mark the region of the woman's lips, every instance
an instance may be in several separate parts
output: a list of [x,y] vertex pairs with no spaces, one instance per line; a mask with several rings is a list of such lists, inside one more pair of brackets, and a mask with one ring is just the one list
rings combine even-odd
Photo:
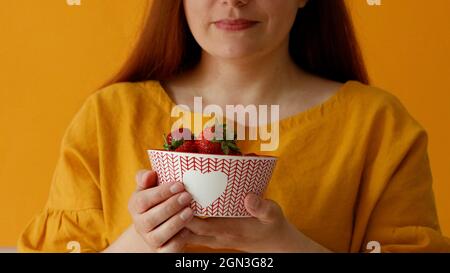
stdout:
[[244,19],[234,19],[232,20],[228,19],[224,19],[226,20],[222,20],[214,22],[217,28],[228,31],[239,31],[244,30],[250,28],[258,23],[257,21],[253,21]]

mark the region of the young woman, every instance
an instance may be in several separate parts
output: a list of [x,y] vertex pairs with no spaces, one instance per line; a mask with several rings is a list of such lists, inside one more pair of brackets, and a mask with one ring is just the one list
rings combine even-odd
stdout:
[[[68,242],[78,243],[81,251],[130,252],[222,251],[269,252],[352,252],[368,251],[372,245],[380,245],[382,251],[449,251],[449,243],[440,233],[432,189],[432,179],[427,152],[427,134],[392,94],[368,85],[367,75],[343,0],[154,0],[140,39],[124,68],[113,80],[89,97],[66,131],[48,202],[43,212],[36,216],[22,234],[19,243],[21,251],[67,251]],[[265,153],[278,156],[279,161],[263,199],[249,193],[245,201],[246,208],[253,217],[244,219],[196,218],[189,207],[191,197],[179,182],[157,186],[157,177],[154,171],[136,171],[150,168],[146,150],[163,146],[162,134],[171,130],[171,108],[178,104],[192,106],[194,96],[203,97],[203,104],[232,105],[280,105],[280,141],[277,150]],[[260,141],[245,141],[240,148],[245,152],[256,152]]]

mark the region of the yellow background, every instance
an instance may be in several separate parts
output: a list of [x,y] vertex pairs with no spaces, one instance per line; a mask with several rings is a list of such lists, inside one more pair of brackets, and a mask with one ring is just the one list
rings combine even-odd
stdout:
[[[81,6],[68,6],[65,0],[10,0],[1,2],[0,15],[0,179],[0,246],[14,246],[20,232],[35,213],[44,206],[59,150],[59,144],[66,127],[88,94],[92,92],[120,66],[137,34],[137,28],[145,7],[145,0],[81,0]],[[448,236],[450,232],[450,169],[448,157],[450,153],[450,90],[448,80],[450,72],[450,0],[434,0],[426,3],[419,0],[382,0],[382,6],[368,6],[366,0],[348,0],[373,83],[397,95],[420,123],[428,130],[430,138],[429,150],[435,182],[434,186],[442,230]]]

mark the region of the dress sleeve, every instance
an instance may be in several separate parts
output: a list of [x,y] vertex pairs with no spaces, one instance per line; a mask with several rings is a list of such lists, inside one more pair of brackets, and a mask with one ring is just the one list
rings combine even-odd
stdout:
[[365,248],[371,240],[379,243],[381,252],[450,252],[450,240],[441,234],[432,186],[432,176],[427,149],[428,137],[426,131],[410,116],[399,102],[395,100],[391,109],[381,113],[377,129],[372,131],[374,137],[367,160],[370,166],[364,173],[363,189],[360,197],[362,205],[357,212],[361,221],[356,223],[356,230],[361,222],[366,222],[366,228],[361,234],[363,244],[360,247],[360,251],[369,251]]
[[86,101],[71,122],[64,135],[61,145],[60,153],[53,176],[48,200],[44,209],[32,219],[21,235],[18,242],[18,249],[22,252],[69,252],[73,251],[86,252],[95,252],[103,250],[108,244],[106,237],[106,232],[100,190],[100,170],[99,161],[96,104],[92,94]]

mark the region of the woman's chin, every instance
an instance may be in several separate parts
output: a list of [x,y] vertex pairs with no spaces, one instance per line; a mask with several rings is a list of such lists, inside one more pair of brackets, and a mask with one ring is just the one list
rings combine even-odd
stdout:
[[227,60],[237,60],[241,59],[244,60],[250,58],[255,55],[256,51],[258,51],[254,48],[246,47],[228,47],[221,50],[216,50],[212,55],[219,58]]

